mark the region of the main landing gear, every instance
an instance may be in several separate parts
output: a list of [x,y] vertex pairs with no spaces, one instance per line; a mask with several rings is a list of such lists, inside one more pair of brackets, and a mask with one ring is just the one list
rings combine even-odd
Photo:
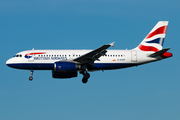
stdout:
[[85,83],[87,83],[90,76],[90,75],[87,71],[83,71],[79,73],[83,74],[82,82]]
[[30,73],[31,75],[29,78],[30,81],[34,80],[33,79],[32,75],[33,77],[33,71],[32,69]]

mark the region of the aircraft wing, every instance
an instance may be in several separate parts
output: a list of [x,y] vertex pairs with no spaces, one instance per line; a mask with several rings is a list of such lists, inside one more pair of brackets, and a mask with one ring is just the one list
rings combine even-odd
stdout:
[[74,59],[73,61],[80,62],[78,63],[84,64],[88,64],[93,65],[95,60],[98,60],[99,62],[99,56],[100,58],[103,54],[104,56],[107,51],[105,50],[111,46],[113,46],[114,42],[113,43],[105,45],[102,46],[96,49],[91,51],[91,52],[85,54],[79,57]]

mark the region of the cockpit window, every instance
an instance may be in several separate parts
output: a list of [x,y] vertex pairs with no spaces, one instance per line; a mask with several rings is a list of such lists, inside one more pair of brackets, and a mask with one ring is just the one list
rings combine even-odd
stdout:
[[21,53],[20,55],[18,54],[13,57],[22,57]]

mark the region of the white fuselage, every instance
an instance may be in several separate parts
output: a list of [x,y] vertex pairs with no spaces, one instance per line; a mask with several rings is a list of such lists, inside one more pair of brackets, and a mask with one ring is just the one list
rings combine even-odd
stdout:
[[[53,70],[54,64],[55,62],[60,61],[72,61],[72,60],[81,56],[93,50],[27,50],[29,51],[25,51],[17,53],[14,57],[8,60],[6,64],[7,64],[11,67],[21,69],[27,69],[32,70],[30,69],[37,70]],[[101,56],[99,59],[94,62],[94,67],[88,70],[90,71],[97,70],[116,69],[128,67],[135,66],[146,63],[154,61],[161,59],[161,57],[155,58],[148,57],[149,53],[150,54],[154,52],[146,52],[135,50],[107,50],[107,51],[106,55]]]

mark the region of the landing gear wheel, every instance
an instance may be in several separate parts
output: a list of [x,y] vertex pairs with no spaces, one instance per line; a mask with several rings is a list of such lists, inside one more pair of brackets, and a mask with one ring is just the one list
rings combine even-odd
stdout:
[[32,81],[33,79],[32,75],[31,77],[30,75],[29,80]]
[[90,75],[89,73],[85,73],[84,75],[84,79],[85,78],[89,79]]
[[33,77],[33,71],[32,69],[30,73],[31,75],[29,78],[30,81],[34,80],[33,79],[32,75]]
[[87,83],[90,76],[90,74],[86,72],[85,74],[84,72],[84,76],[82,80],[83,83]]
[[84,84],[88,82],[88,79],[83,78],[82,81]]

